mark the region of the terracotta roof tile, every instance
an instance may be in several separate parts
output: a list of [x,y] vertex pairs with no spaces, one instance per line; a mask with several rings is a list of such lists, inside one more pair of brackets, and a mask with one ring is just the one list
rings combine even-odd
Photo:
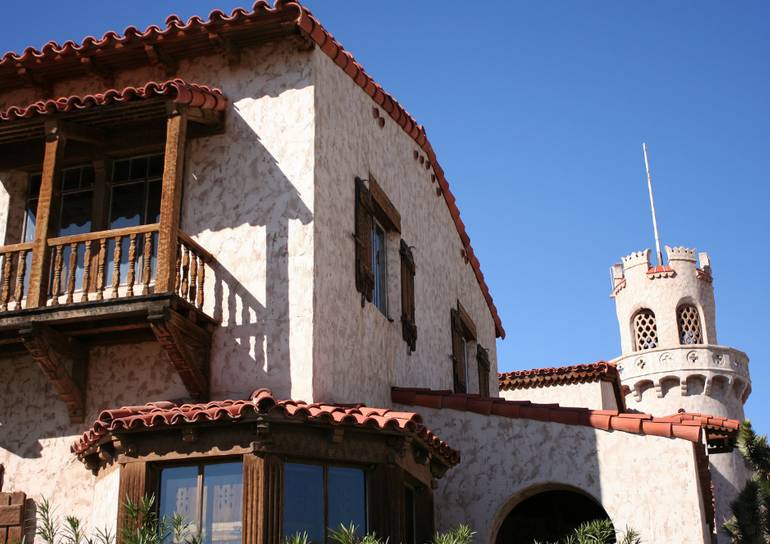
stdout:
[[101,93],[84,95],[78,95],[38,101],[24,106],[11,106],[0,112],[0,121],[9,121],[43,115],[76,111],[87,109],[94,107],[158,97],[162,96],[172,98],[175,103],[223,112],[227,105],[227,101],[221,90],[193,83],[188,83],[180,79],[175,79],[163,82],[149,82],[140,87],[126,87],[122,89],[109,89]]
[[740,426],[740,421],[696,413],[680,413],[663,417],[655,417],[649,414],[622,412],[615,410],[594,410],[577,407],[564,407],[557,404],[537,404],[526,401],[512,401],[499,398],[483,399],[477,395],[457,394],[448,391],[417,388],[403,388],[393,387],[392,392],[392,401],[397,404],[438,409],[450,409],[517,419],[528,419],[540,421],[591,427],[606,431],[618,431],[633,434],[677,438],[700,443],[705,435],[706,441],[711,447],[713,441],[723,447],[725,443],[731,444]]
[[183,424],[223,421],[232,422],[259,415],[319,423],[335,426],[347,425],[408,434],[423,442],[433,453],[452,466],[460,462],[460,455],[423,424],[421,416],[414,412],[396,411],[384,408],[373,408],[362,405],[339,405],[319,403],[310,404],[295,400],[279,400],[267,389],[256,390],[248,400],[222,400],[205,403],[178,404],[166,401],[153,402],[140,406],[130,406],[102,411],[95,422],[72,447],[73,452],[82,458],[90,449],[103,441],[113,433],[125,430],[165,428]]
[[[228,15],[218,10],[212,11],[206,19],[195,16],[185,22],[173,15],[166,20],[165,28],[153,25],[142,31],[130,26],[121,34],[109,31],[101,38],[87,37],[80,44],[70,41],[60,45],[55,42],[48,42],[39,50],[28,48],[21,54],[10,52],[0,57],[0,70],[24,70],[34,65],[37,70],[44,65],[62,65],[62,59],[80,59],[97,53],[103,57],[107,51],[112,55],[119,49],[125,50],[128,56],[131,47],[138,44],[155,45],[173,40],[196,40],[200,29],[215,34],[220,31],[231,30],[241,25],[254,28],[261,22],[265,24],[261,31],[267,34],[285,26],[290,21],[351,77],[353,81],[386,110],[395,122],[402,118],[408,122],[398,124],[424,151],[437,177],[446,203],[494,321],[497,336],[505,338],[505,331],[473,250],[448,183],[424,129],[395,98],[383,90],[363,68],[321,24],[309,10],[294,0],[276,0],[274,7],[262,0],[258,0],[250,11],[238,8]],[[354,63],[355,69],[347,67]]]

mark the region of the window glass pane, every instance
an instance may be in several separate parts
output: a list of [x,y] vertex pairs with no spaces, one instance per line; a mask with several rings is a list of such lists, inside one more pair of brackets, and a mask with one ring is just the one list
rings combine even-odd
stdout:
[[296,533],[306,532],[312,542],[321,544],[324,540],[324,510],[323,467],[318,465],[311,465],[286,463],[284,469],[284,491],[283,534],[284,538],[290,537]]
[[161,479],[159,503],[159,516],[170,518],[176,514],[181,515],[190,526],[190,536],[197,533],[196,519],[198,510],[197,495],[197,487],[198,467],[194,466],[164,468],[161,472]]
[[160,214],[161,186],[161,181],[156,181],[148,183],[147,214],[146,224],[155,223],[159,222]]
[[365,477],[363,469],[339,467],[328,467],[328,528],[336,531],[342,523],[347,526],[352,523],[357,527],[359,536],[366,534],[366,498]]
[[130,166],[130,180],[141,180],[145,179],[147,172],[148,158],[146,157],[137,158],[131,159]]
[[126,227],[137,226],[144,223],[145,199],[145,185],[142,183],[133,183],[128,185],[114,186],[112,189],[111,208],[110,215],[110,228],[114,229]]
[[164,154],[159,154],[161,155],[156,155],[149,158],[148,178],[161,178],[163,170]]
[[41,181],[42,177],[41,174],[34,174],[29,177],[28,198],[37,198],[39,194],[41,185]]
[[373,304],[385,315],[387,311],[386,298],[386,280],[387,282],[385,255],[385,232],[379,225],[375,224],[372,233],[372,269],[374,277]]
[[204,468],[203,510],[203,536],[205,544],[241,544],[243,483],[242,482],[243,469],[241,462],[207,465]]
[[62,172],[62,190],[66,191],[74,189],[78,189],[80,186],[81,168],[70,168],[72,169],[67,169]]
[[113,176],[112,178],[113,182],[118,182],[125,181],[129,179],[130,166],[130,159],[125,159],[123,160],[115,161],[113,164]]
[[418,544],[416,541],[416,526],[415,503],[415,492],[412,488],[407,486],[405,489],[404,499],[405,513],[405,530],[406,540],[405,544]]
[[92,205],[93,195],[92,191],[81,191],[73,193],[62,195],[62,200],[58,236],[64,236],[86,233],[91,231],[92,215]]
[[29,242],[34,240],[35,236],[36,214],[38,201],[37,199],[27,200],[25,219],[24,242]]

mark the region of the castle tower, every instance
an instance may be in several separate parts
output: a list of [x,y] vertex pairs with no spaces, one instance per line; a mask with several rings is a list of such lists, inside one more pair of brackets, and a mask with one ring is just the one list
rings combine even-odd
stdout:
[[717,340],[715,304],[710,261],[707,253],[696,254],[694,249],[666,246],[668,265],[650,266],[649,250],[633,253],[612,267],[612,296],[615,300],[621,339],[622,354],[616,361],[622,382],[631,392],[625,397],[628,408],[659,415],[669,415],[681,410],[705,413],[743,420],[743,405],[751,390],[747,355],[741,351],[720,345]]
[[[628,392],[625,397],[627,408],[660,416],[672,415],[682,410],[743,420],[744,416],[743,406],[751,391],[747,355],[739,350],[718,344],[715,305],[711,265],[707,253],[696,254],[694,249],[665,246],[668,264],[652,266],[650,262],[650,250],[632,253],[611,267],[612,290],[620,331],[622,355],[615,359],[623,388]],[[709,460],[716,501],[715,520],[719,534],[722,523],[731,516],[729,504],[743,487],[747,477],[745,466],[737,451],[730,453],[709,453]],[[725,537],[720,534],[717,541],[723,542]]]

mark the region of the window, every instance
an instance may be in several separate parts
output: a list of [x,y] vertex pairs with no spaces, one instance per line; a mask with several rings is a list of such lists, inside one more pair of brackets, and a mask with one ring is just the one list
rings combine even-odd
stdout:
[[400,232],[400,215],[375,180],[371,177],[367,180],[355,178],[355,268],[356,287],[362,297],[362,306],[368,301],[373,303],[383,314],[387,316],[387,233]]
[[383,314],[387,316],[387,270],[386,247],[386,238],[385,231],[377,221],[373,222],[372,237],[372,268],[374,279],[374,286],[372,302]]
[[404,525],[405,544],[420,544],[417,539],[417,506],[414,488],[408,485],[404,487],[405,527]]
[[118,160],[113,163],[110,192],[110,202],[109,229],[115,229],[159,222],[160,208],[161,185],[163,169],[163,153],[149,156],[141,156]]
[[477,365],[479,389],[479,395],[485,398],[490,397],[490,364],[487,350],[479,345],[477,345]]
[[189,538],[200,533],[202,544],[241,544],[242,522],[243,474],[242,461],[211,464],[170,466],[161,469],[158,507],[160,516],[172,516],[179,513],[189,525]]
[[366,514],[366,480],[364,470],[359,468],[315,464],[285,463],[284,471],[283,525],[282,529],[283,537],[287,538],[297,533],[307,532],[310,541],[317,544],[329,542],[329,530],[336,530],[342,524],[346,525],[355,524],[361,536],[367,531]]
[[688,304],[682,304],[677,310],[677,319],[680,344],[686,345],[702,343],[702,332],[698,310],[695,306]]
[[633,316],[633,328],[635,336],[635,350],[638,351],[657,348],[658,342],[655,313],[648,309],[641,309]]
[[452,346],[453,378],[454,391],[457,393],[468,393],[467,378],[469,374],[469,367],[470,363],[473,359],[472,351],[474,347],[476,336],[476,331],[475,326],[466,311],[458,301],[457,308],[451,311]]

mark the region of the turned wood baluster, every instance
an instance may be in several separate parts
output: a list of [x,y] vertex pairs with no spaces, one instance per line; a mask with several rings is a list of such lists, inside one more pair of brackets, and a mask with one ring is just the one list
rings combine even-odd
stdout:
[[152,233],[148,232],[144,234],[143,265],[143,276],[142,280],[143,284],[143,295],[147,295],[149,292],[149,288],[151,277],[152,242]]
[[122,236],[115,236],[113,239],[114,243],[113,262],[112,294],[112,298],[117,298],[119,294],[120,276],[120,266],[122,247]]
[[24,295],[24,283],[26,271],[26,257],[29,250],[23,249],[18,253],[17,262],[16,275],[14,295],[15,309],[21,309],[22,299]]
[[6,253],[3,255],[4,263],[3,261],[2,284],[2,289],[0,292],[0,311],[6,311],[8,307],[8,301],[10,293],[10,279],[12,258],[17,254],[13,253]]
[[203,308],[204,300],[204,293],[205,271],[205,261],[201,257],[198,267],[198,278],[197,299],[196,303],[198,308],[201,309]]
[[197,254],[190,252],[191,259],[190,276],[190,283],[189,292],[182,295],[187,295],[187,300],[192,304],[194,304],[196,299],[197,284],[198,274],[198,263]]
[[176,257],[176,261],[174,269],[175,270],[175,274],[174,293],[179,295],[181,287],[181,278],[182,248],[181,243],[177,243]]
[[89,298],[91,264],[91,251],[92,241],[86,241],[84,244],[84,266],[82,288],[81,302],[87,302]]
[[97,275],[96,296],[96,300],[99,301],[103,300],[103,295],[105,275],[106,246],[107,242],[106,238],[99,239],[99,249],[98,258]]
[[74,296],[76,277],[77,265],[78,245],[77,241],[70,244],[69,269],[68,274],[66,303],[70,304],[74,301]]
[[182,271],[181,288],[181,292],[179,293],[182,298],[185,298],[188,292],[188,278],[190,263],[190,252],[188,248],[183,245],[182,248],[183,253],[182,262]]
[[134,294],[135,267],[136,253],[136,234],[131,234],[128,252],[128,257],[127,286],[127,296],[133,296]]
[[52,296],[51,305],[55,306],[59,304],[59,296],[61,284],[61,276],[63,265],[63,244],[55,247],[55,263],[52,290]]

